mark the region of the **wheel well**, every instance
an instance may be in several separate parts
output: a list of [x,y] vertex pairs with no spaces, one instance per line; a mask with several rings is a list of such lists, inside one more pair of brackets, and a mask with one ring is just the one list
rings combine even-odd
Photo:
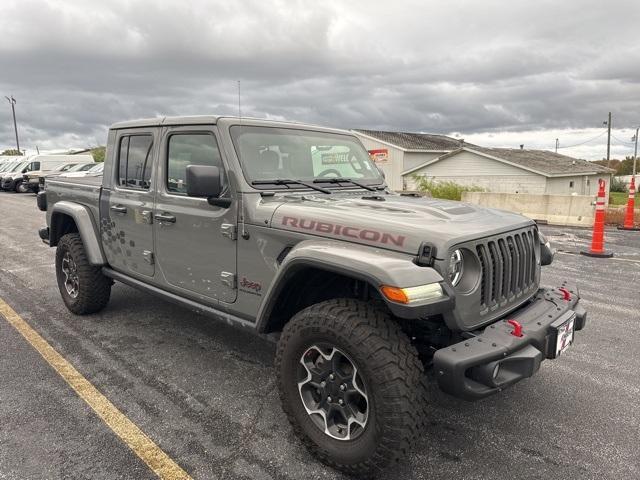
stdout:
[[74,219],[69,215],[62,213],[54,213],[51,218],[50,237],[50,245],[55,246],[57,245],[61,237],[69,233],[75,233],[79,232],[78,228]]
[[377,289],[366,281],[341,274],[313,267],[299,270],[289,277],[284,286],[276,293],[277,297],[271,310],[268,314],[268,321],[264,333],[280,332],[286,323],[298,312],[311,305],[334,298],[354,298],[384,304]]

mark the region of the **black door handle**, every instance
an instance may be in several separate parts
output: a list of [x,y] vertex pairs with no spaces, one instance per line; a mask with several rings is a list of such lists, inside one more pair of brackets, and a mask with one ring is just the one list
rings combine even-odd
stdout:
[[156,214],[154,218],[158,221],[160,222],[171,223],[175,223],[176,221],[176,217],[172,215],[168,214]]
[[123,206],[119,205],[114,205],[110,207],[110,210],[115,211],[113,212],[121,213],[123,214],[127,212],[127,208]]

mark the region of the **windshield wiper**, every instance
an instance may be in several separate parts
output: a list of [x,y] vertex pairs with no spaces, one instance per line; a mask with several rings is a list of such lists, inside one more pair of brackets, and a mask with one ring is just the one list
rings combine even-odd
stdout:
[[330,178],[318,179],[313,180],[313,183],[350,183],[352,184],[370,191],[376,191],[377,188],[362,183],[349,178],[337,177]]
[[302,185],[311,189],[327,194],[331,194],[332,192],[325,188],[320,187],[311,183],[300,180],[288,179],[268,179],[266,180],[255,180],[250,183],[253,185],[267,185],[271,184],[276,185],[288,185],[295,184]]

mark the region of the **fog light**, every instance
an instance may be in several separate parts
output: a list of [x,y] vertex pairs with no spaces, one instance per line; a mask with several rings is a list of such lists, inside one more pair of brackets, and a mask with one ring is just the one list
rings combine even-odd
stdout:
[[497,379],[498,375],[499,375],[500,365],[498,364],[496,364],[493,370],[492,376],[494,380]]

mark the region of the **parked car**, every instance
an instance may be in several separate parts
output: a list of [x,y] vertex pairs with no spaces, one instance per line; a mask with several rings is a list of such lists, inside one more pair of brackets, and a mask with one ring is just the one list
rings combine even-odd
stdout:
[[59,176],[61,177],[66,178],[73,178],[89,176],[98,175],[102,175],[104,168],[104,163],[92,164],[90,169],[83,169],[80,171],[69,171]]
[[30,171],[36,170],[40,168],[40,161],[32,160],[29,156],[26,160],[13,163],[10,167],[0,174],[0,189],[8,191],[14,191],[19,193],[23,193],[27,191],[23,186],[23,175]]
[[72,168],[80,164],[87,164],[96,165],[92,155],[37,155],[32,158],[40,162],[39,170],[31,171],[23,176],[23,181],[19,191],[28,191],[37,192],[39,188],[39,177],[56,172],[61,166],[68,165]]
[[[208,116],[153,119],[119,123],[110,127],[103,177],[51,178],[39,208],[45,209],[47,225],[39,231],[40,237],[56,250],[56,277],[62,299],[71,312],[82,315],[98,312],[107,305],[114,279],[218,319],[277,339],[275,370],[285,416],[272,422],[290,420],[294,432],[317,458],[350,474],[370,475],[398,461],[419,437],[428,410],[425,368],[431,368],[442,391],[472,401],[493,395],[536,373],[544,359],[556,359],[569,347],[587,319],[576,288],[562,281],[554,287],[541,287],[541,266],[552,262],[551,248],[532,220],[514,213],[437,199],[404,196],[391,192],[360,140],[348,131],[292,123]],[[568,414],[580,415],[580,406],[567,404]]]
[[[39,175],[37,188],[35,190],[36,192],[44,189],[46,179],[67,175],[73,173],[81,175],[100,165],[99,163],[92,162],[90,163],[68,164],[61,165],[55,169],[50,173],[46,175]],[[34,187],[30,188],[33,192]]]

